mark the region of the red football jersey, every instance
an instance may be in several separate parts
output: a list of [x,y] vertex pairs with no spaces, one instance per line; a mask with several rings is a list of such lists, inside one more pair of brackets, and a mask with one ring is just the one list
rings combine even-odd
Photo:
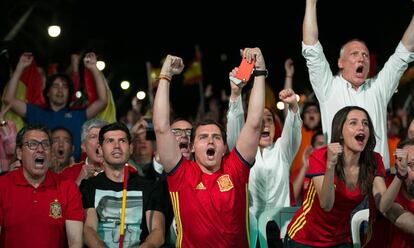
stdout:
[[169,174],[167,178],[177,226],[177,247],[248,247],[248,235],[249,231],[248,218],[248,190],[247,186],[249,173],[251,165],[248,164],[234,148],[231,153],[223,158],[221,168],[213,174],[207,174],[202,172],[199,165],[195,162],[182,158],[176,167]]
[[[364,197],[357,186],[353,191],[349,190],[343,180],[338,180],[335,176],[334,180],[335,190],[335,201],[332,210],[328,212],[324,211],[320,206],[319,199],[314,185],[312,180],[306,194],[305,199],[301,207],[297,212],[288,227],[288,233],[290,238],[299,243],[314,246],[333,246],[346,243],[351,243],[350,224],[351,211],[363,201]],[[311,177],[325,174],[327,158],[327,148],[325,147],[315,151],[310,155],[309,162],[310,166],[307,175]],[[377,164],[375,175],[385,177],[385,169],[380,155],[375,153]]]

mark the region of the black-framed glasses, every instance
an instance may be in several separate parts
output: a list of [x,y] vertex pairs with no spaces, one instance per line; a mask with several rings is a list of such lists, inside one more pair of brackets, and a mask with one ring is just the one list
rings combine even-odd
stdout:
[[175,129],[171,129],[172,133],[176,136],[183,136],[185,134],[187,136],[191,136],[192,129],[191,128],[185,129],[173,128]]
[[38,148],[39,144],[41,144],[44,150],[49,150],[51,146],[49,141],[47,140],[40,141],[34,140],[30,140],[26,142],[23,145],[28,147],[31,150],[36,150]]

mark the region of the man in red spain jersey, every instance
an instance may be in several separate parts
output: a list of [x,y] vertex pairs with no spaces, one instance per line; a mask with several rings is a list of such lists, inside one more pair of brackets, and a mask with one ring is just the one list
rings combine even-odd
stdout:
[[16,155],[23,166],[0,177],[0,247],[16,248],[25,247],[42,247],[59,248],[63,247],[76,248],[81,248],[83,244],[82,236],[84,213],[82,208],[81,195],[75,183],[69,180],[63,180],[55,173],[48,169],[51,161],[51,143],[50,132],[44,125],[27,125],[18,132],[16,139]]
[[216,122],[207,120],[195,125],[194,130],[191,135],[192,150],[195,154],[195,161],[189,161],[182,156],[177,142],[171,130],[169,122],[169,92],[172,76],[181,73],[184,66],[181,58],[168,55],[161,70],[159,83],[154,104],[153,121],[157,139],[157,146],[161,162],[168,174],[167,178],[177,227],[176,247],[248,247],[248,214],[247,187],[249,171],[254,162],[261,130],[261,123],[264,106],[265,77],[267,73],[265,63],[260,48],[247,48],[242,51],[242,56],[246,58],[249,63],[255,63],[254,83],[250,98],[247,118],[234,149],[226,156],[226,134],[224,128]]

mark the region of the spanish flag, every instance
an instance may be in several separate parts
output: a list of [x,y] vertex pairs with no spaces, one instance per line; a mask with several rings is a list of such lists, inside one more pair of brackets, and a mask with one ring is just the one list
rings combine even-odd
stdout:
[[[84,100],[83,107],[84,107],[88,106],[96,100],[97,100],[97,94],[95,81],[94,81],[92,73],[86,68],[84,68],[83,79],[84,87],[84,91],[82,95],[84,96]],[[116,110],[114,101],[111,90],[110,89],[106,81],[107,80],[104,80],[107,91],[107,95],[108,101],[106,106],[95,118],[101,119],[106,121],[110,123],[116,122]],[[104,75],[100,76],[104,77]]]

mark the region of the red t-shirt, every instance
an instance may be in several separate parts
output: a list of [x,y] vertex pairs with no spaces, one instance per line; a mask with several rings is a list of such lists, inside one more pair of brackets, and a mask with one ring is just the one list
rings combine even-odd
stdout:
[[[386,218],[383,216],[375,206],[375,204],[370,202],[369,206],[370,212],[370,227],[372,229],[367,236],[367,244],[364,245],[364,248],[375,248],[379,247],[398,248],[414,248],[414,237],[409,235],[405,233],[394,225]],[[401,189],[395,200],[395,202],[399,204],[406,210],[414,214],[414,201],[406,199]],[[394,179],[394,175],[389,175],[391,176],[387,176],[386,181],[388,187]],[[405,187],[404,185],[400,187]]]
[[65,168],[59,175],[60,175],[62,179],[68,179],[74,181],[75,183],[81,171],[83,166],[85,163],[85,161],[82,161],[79,163],[74,164],[69,167]]
[[196,162],[187,160],[182,158],[176,167],[169,173],[167,178],[177,226],[177,247],[236,247],[241,248],[249,246],[248,241],[248,203],[247,198],[248,190],[247,186],[249,173],[251,165],[248,164],[234,148],[231,153],[223,158],[221,168],[213,174],[207,174],[202,172],[199,166]]
[[83,221],[84,217],[81,196],[77,186],[74,182],[67,180],[61,180],[58,175],[50,171],[47,172],[45,179],[38,188],[34,188],[24,177],[22,167],[17,170],[10,172],[3,176],[0,176],[0,222],[1,228],[0,247],[14,247],[18,248],[25,247],[67,247],[67,243],[65,227],[65,220]]
[[[288,227],[288,233],[290,238],[299,243],[312,246],[333,246],[346,243],[351,243],[350,224],[350,217],[352,210],[360,204],[364,198],[357,186],[352,192],[347,188],[345,182],[334,177],[335,193],[335,199],[333,207],[329,212],[324,211],[320,206],[319,199],[312,180],[306,193],[304,202],[293,218]],[[309,169],[307,175],[311,177],[315,176],[324,175],[326,170],[327,152],[327,148],[325,147],[314,151],[310,156],[309,161]],[[377,164],[375,175],[385,177],[385,171],[381,156],[377,153],[374,153]]]

